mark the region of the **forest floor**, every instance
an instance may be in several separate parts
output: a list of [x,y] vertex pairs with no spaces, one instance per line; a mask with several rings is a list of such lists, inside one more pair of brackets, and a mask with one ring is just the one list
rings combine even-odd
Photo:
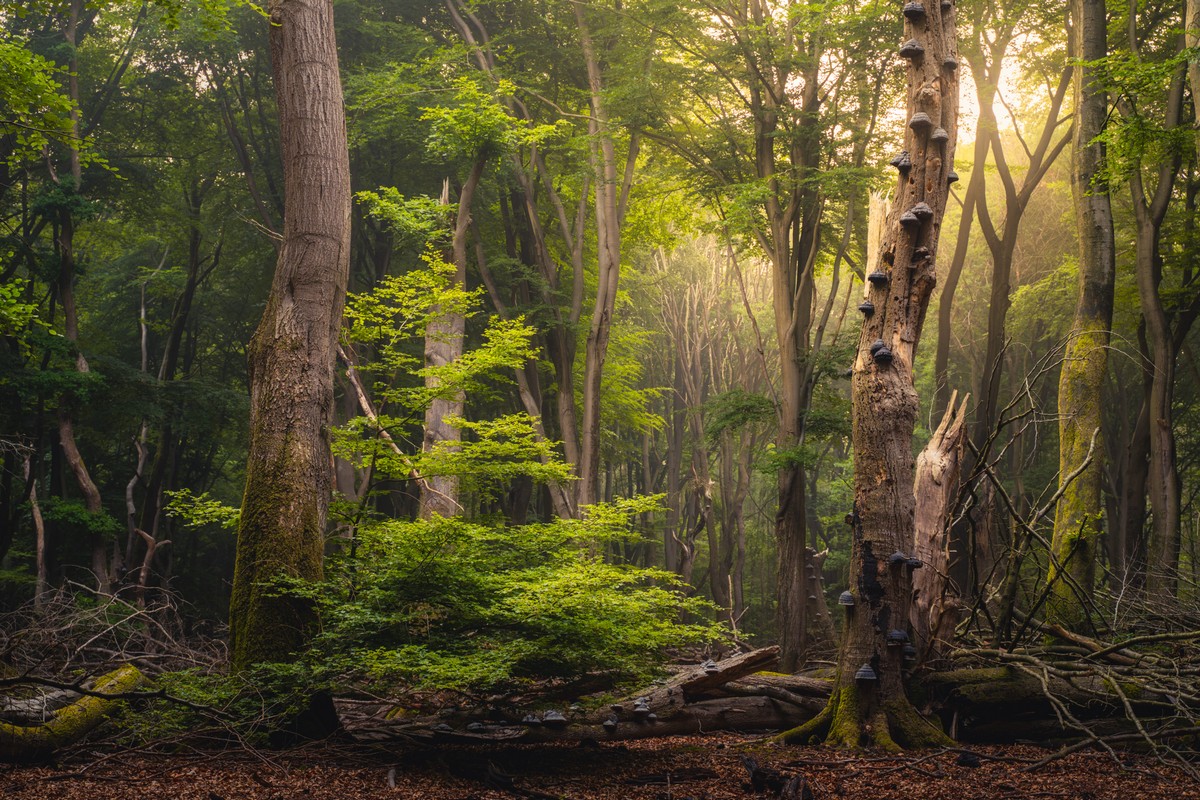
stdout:
[[1080,751],[1027,773],[1021,770],[1051,752],[1031,746],[973,747],[965,758],[962,751],[942,751],[893,756],[880,753],[850,754],[817,747],[780,746],[746,735],[715,734],[595,745],[449,746],[421,749],[312,746],[288,751],[82,754],[55,766],[0,767],[0,798],[7,800],[132,800],[151,797],[175,800],[357,800],[361,798],[428,798],[432,800],[510,800],[515,797],[641,800],[744,800],[779,797],[778,788],[752,787],[742,756],[751,756],[760,766],[759,778],[804,775],[815,799],[845,798],[871,800],[988,800],[1026,798],[1074,798],[1078,800],[1153,800],[1157,798],[1200,798],[1200,784],[1179,767],[1146,756],[1122,755],[1118,764],[1107,753]]

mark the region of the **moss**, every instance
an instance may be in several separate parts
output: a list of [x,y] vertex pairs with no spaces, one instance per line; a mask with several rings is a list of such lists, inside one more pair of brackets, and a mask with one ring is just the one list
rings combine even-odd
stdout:
[[280,440],[273,460],[249,464],[240,520],[230,616],[231,660],[234,670],[243,670],[256,663],[286,660],[304,647],[317,622],[312,602],[299,597],[283,595],[272,582],[281,577],[320,580],[322,573],[323,535],[319,500],[311,489],[296,485],[307,472],[302,447],[291,434]]
[[801,725],[773,737],[772,741],[789,744],[798,744],[803,745],[819,743],[828,729],[837,705],[837,694],[831,697],[829,702],[816,716]]
[[853,748],[860,746],[863,732],[860,711],[860,700],[857,687],[851,684],[840,687],[836,692],[837,702],[826,743],[833,746]]
[[[1053,586],[1046,605],[1049,619],[1071,629],[1079,629],[1087,623],[1087,608],[1078,595],[1080,590],[1089,597],[1094,587],[1100,536],[1103,530],[1101,458],[1094,457],[1092,463],[1064,488],[1057,507],[1051,547],[1054,558],[1047,571],[1047,581]],[[1102,425],[1101,406],[1095,401],[1103,384],[1107,357],[1108,327],[1105,320],[1076,316],[1073,336],[1067,347],[1061,371],[1059,390],[1059,431],[1060,475],[1066,476],[1077,470],[1087,457],[1093,434]],[[1096,440],[1097,452],[1103,453],[1103,442]]]
[[773,741],[790,744],[808,745],[822,742],[828,746],[852,749],[873,745],[890,752],[897,752],[906,747],[915,749],[952,746],[954,741],[944,733],[936,720],[923,717],[906,698],[902,697],[889,701],[867,713],[863,706],[864,700],[855,684],[839,687],[831,696],[828,704],[818,715],[804,724],[776,736]]
[[953,746],[954,742],[942,729],[939,723],[934,719],[921,715],[911,703],[901,697],[884,705],[890,731],[895,739],[908,748],[918,749]]
[[[119,701],[93,696],[84,696],[75,702],[57,711],[51,720],[42,725],[24,726],[0,722],[0,760],[25,761],[45,758],[58,749],[77,741],[100,724],[116,707]],[[96,679],[93,688],[95,692],[119,694],[134,690],[145,681],[144,675],[133,665],[125,665]]]

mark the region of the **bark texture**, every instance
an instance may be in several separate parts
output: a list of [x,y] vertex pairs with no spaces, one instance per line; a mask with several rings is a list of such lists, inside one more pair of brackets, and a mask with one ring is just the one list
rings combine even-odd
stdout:
[[940,425],[917,458],[914,485],[915,506],[913,554],[923,563],[913,577],[913,598],[909,616],[920,663],[939,661],[946,653],[959,619],[961,604],[948,578],[950,560],[949,541],[950,521],[958,491],[965,440],[965,424],[969,395],[959,404],[955,392],[950,397]]
[[[1074,473],[1092,452],[1092,436],[1102,428],[1102,395],[1107,368],[1107,350],[1113,312],[1115,256],[1112,210],[1107,184],[1103,182],[1104,144],[1096,140],[1105,125],[1108,98],[1099,78],[1097,63],[1107,55],[1105,4],[1100,0],[1072,0],[1074,49],[1081,61],[1075,73],[1077,105],[1072,179],[1079,239],[1079,296],[1070,338],[1060,374],[1058,406],[1059,420],[1060,480]],[[1049,578],[1052,582],[1060,571],[1071,578],[1057,581],[1047,610],[1052,619],[1070,628],[1078,628],[1087,616],[1076,590],[1090,595],[1095,582],[1095,569],[1100,553],[1103,472],[1101,460],[1096,459],[1064,489],[1056,511]]]
[[923,719],[905,697],[899,636],[906,638],[913,583],[914,508],[912,439],[919,403],[913,384],[913,363],[931,293],[936,281],[934,260],[948,193],[948,175],[952,170],[958,118],[958,81],[954,6],[924,0],[922,15],[907,17],[902,55],[909,57],[907,105],[909,123],[904,144],[912,165],[901,169],[894,204],[889,216],[879,259],[871,268],[886,277],[872,282],[873,313],[865,318],[853,378],[853,427],[855,506],[852,516],[851,592],[855,601],[849,610],[834,689],[828,706],[814,720],[783,735],[786,740],[804,742],[823,736],[829,744],[856,747],[867,743],[893,749],[903,745],[920,746],[949,741],[939,728]]
[[[436,395],[424,414],[423,448],[425,452],[444,447],[456,449],[461,440],[461,429],[450,422],[451,418],[464,416],[465,398],[461,391]],[[485,156],[479,153],[459,193],[450,257],[455,270],[454,288],[466,289],[467,243],[471,220],[471,207],[486,164]],[[427,325],[425,341],[425,367],[441,367],[462,358],[465,333],[465,316],[459,311],[442,313]],[[427,519],[435,515],[448,517],[463,513],[459,499],[459,478],[451,475],[429,475],[421,486],[420,501],[420,515]],[[441,382],[436,376],[427,376],[426,387],[434,391]]]
[[280,576],[315,580],[321,577],[324,533],[332,479],[329,432],[333,411],[333,369],[349,264],[350,184],[343,106],[330,0],[276,0],[270,4],[270,43],[280,120],[285,190],[284,232],[272,288],[262,320],[249,346],[251,401],[250,442],[231,602],[231,648],[233,668],[241,669],[257,662],[283,659],[303,646],[316,618],[309,602],[277,595],[270,582]]

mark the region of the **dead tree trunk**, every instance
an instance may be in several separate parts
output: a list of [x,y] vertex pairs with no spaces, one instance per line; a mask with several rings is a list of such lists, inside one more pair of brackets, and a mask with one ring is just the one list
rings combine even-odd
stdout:
[[804,742],[823,735],[830,744],[855,747],[869,743],[892,749],[948,742],[946,735],[919,715],[905,696],[902,669],[913,581],[914,513],[912,439],[919,403],[913,384],[913,364],[929,300],[936,278],[934,262],[953,164],[958,114],[958,80],[954,6],[926,0],[918,13],[906,12],[906,41],[899,54],[908,60],[908,127],[904,158],[896,160],[900,176],[879,259],[867,277],[872,286],[853,376],[855,496],[851,564],[853,607],[848,617],[833,695],[825,709],[816,719],[783,735],[786,740]]
[[961,605],[948,577],[950,561],[949,543],[950,521],[958,491],[961,465],[965,442],[965,422],[969,395],[958,405],[956,393],[952,393],[940,424],[929,442],[917,458],[914,485],[915,506],[913,555],[924,564],[913,576],[913,600],[909,615],[919,663],[940,661],[952,639]]
[[345,731],[359,741],[414,740],[456,741],[471,743],[504,742],[528,743],[590,740],[609,741],[688,734],[716,730],[775,730],[802,722],[821,710],[829,691],[829,681],[793,676],[753,675],[778,664],[779,647],[769,647],[687,671],[639,697],[628,698],[590,713],[572,709],[510,714],[508,719],[486,721],[472,716],[412,718],[390,714],[395,704],[376,702],[338,701],[338,709]]

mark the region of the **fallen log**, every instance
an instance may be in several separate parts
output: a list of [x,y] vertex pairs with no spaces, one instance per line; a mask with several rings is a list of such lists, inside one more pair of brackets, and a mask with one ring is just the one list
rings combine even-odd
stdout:
[[804,722],[822,707],[830,689],[825,681],[795,676],[754,674],[778,664],[779,647],[767,647],[718,662],[709,662],[682,672],[644,693],[589,712],[579,708],[524,715],[523,719],[484,720],[461,717],[387,718],[396,704],[380,704],[374,708],[336,701],[345,732],[358,741],[376,741],[400,739],[438,741],[543,743],[556,741],[619,740],[690,734],[715,730],[771,730]]
[[[0,722],[0,761],[21,762],[45,759],[56,751],[80,740],[108,717],[116,708],[118,700],[105,698],[106,694],[119,695],[132,691],[146,680],[140,670],[131,665],[125,665],[96,679],[88,694],[76,695],[76,699],[51,711],[42,711],[46,721],[36,724],[16,724],[9,722]],[[56,694],[53,704],[61,703],[62,696]],[[17,700],[17,709],[22,707]]]

